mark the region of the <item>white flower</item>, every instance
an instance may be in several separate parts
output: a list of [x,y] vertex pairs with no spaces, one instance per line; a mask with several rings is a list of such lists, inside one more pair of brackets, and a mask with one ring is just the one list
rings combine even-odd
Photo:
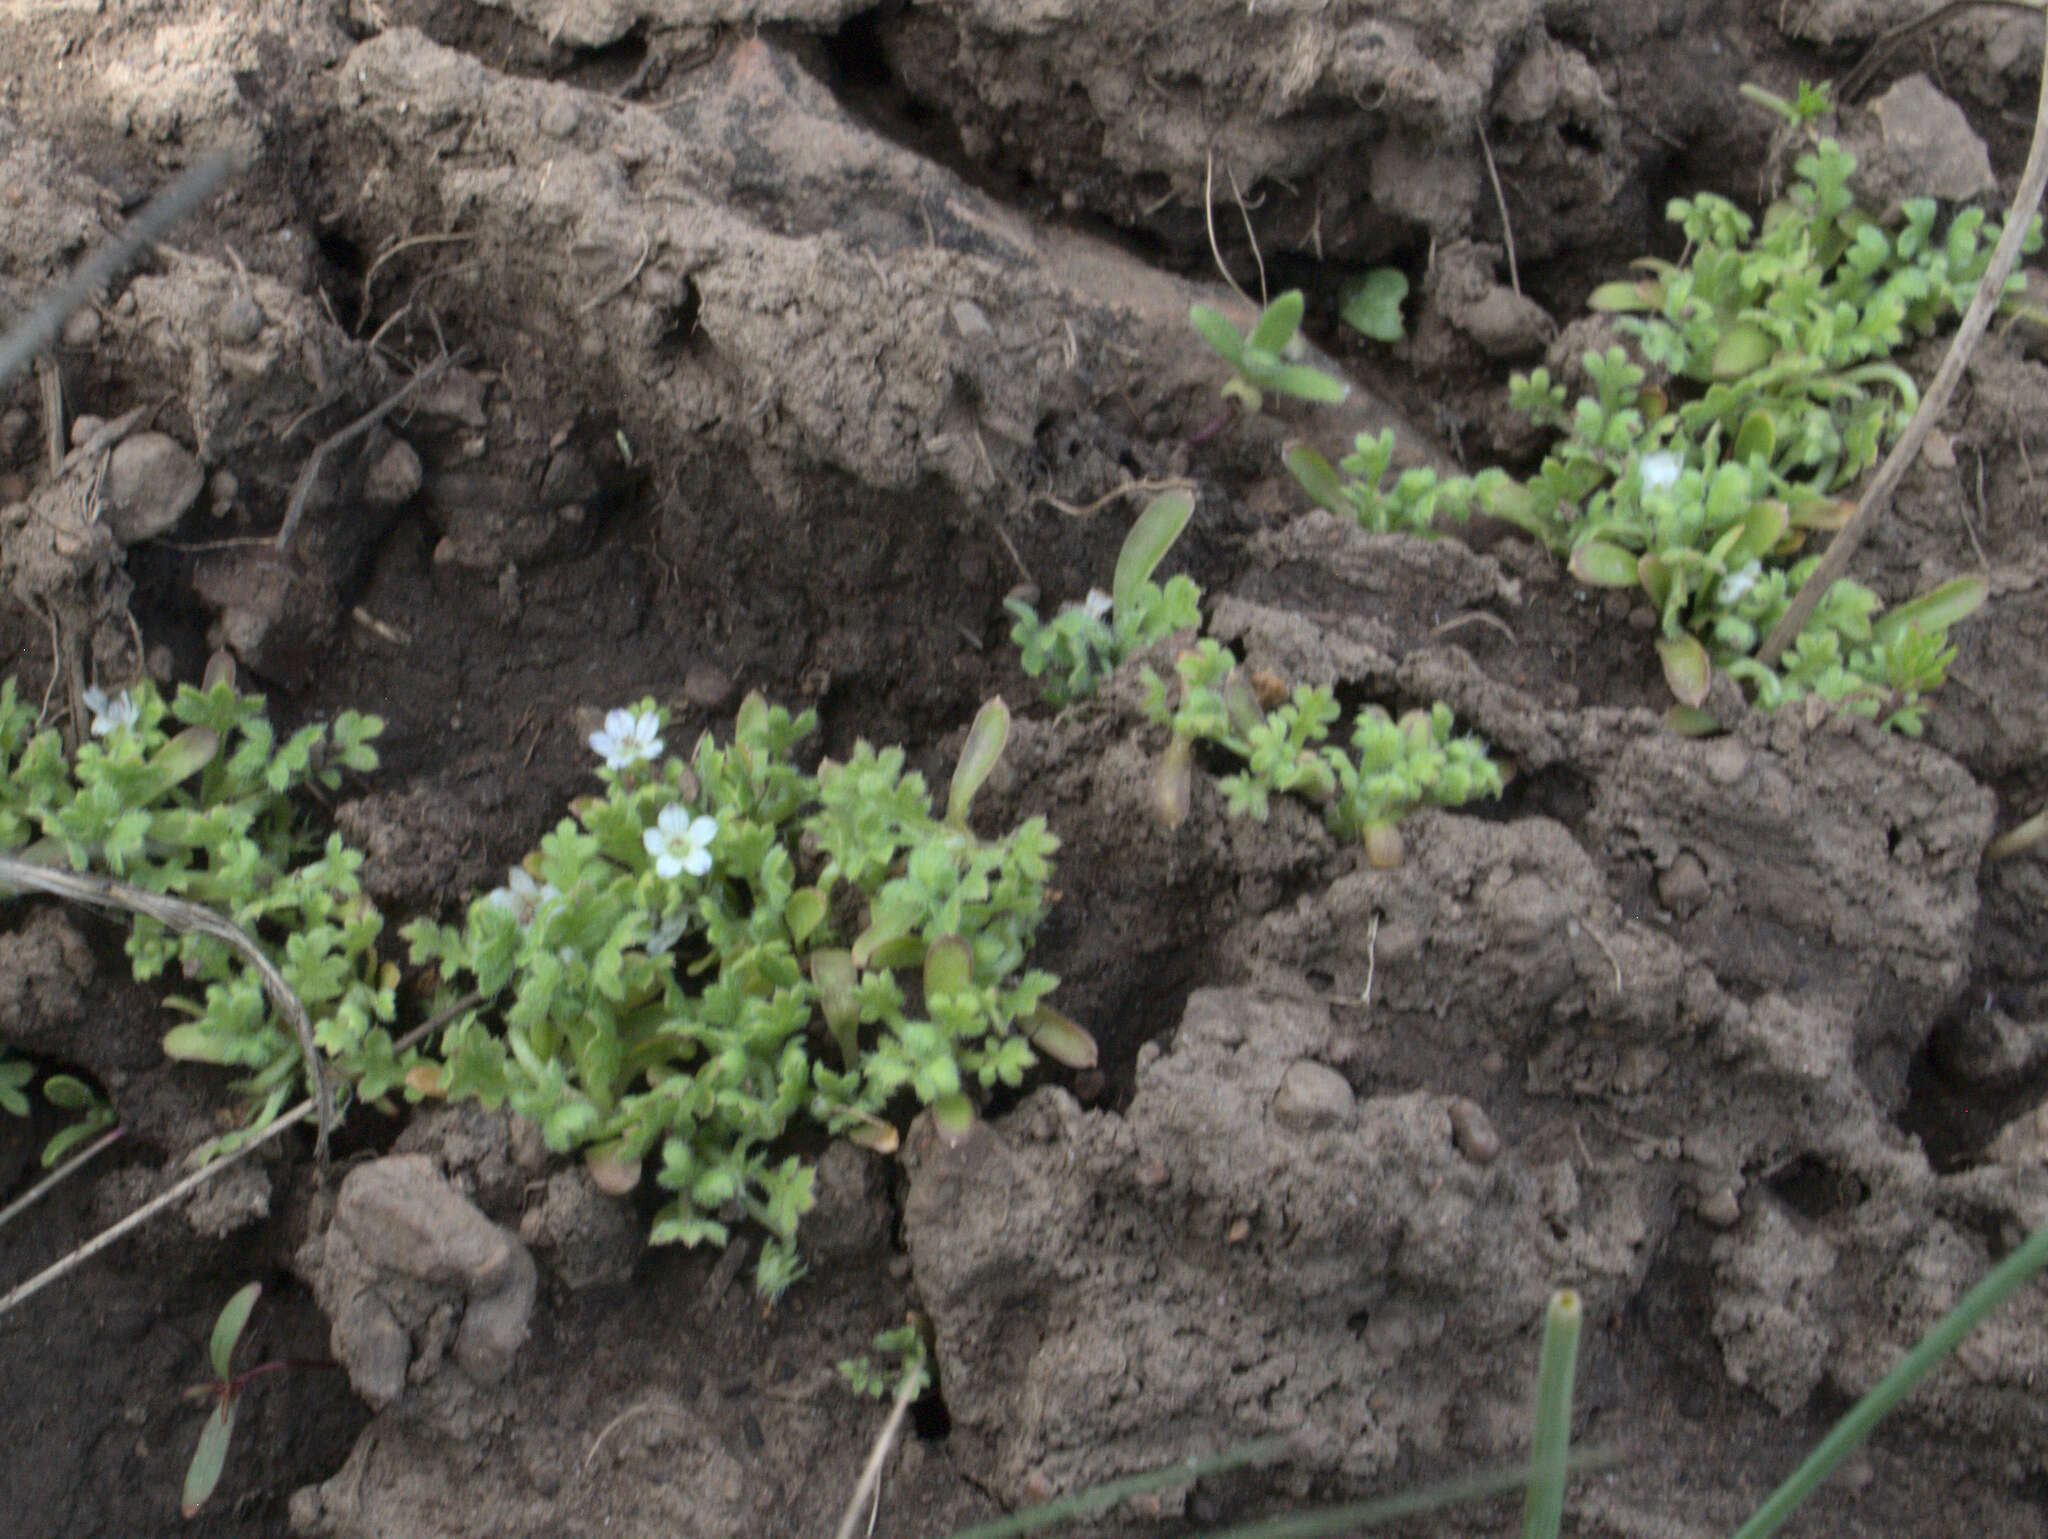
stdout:
[[1113,599],[1111,595],[1099,589],[1091,589],[1081,607],[1090,617],[1099,621],[1108,619],[1113,610]]
[[1753,561],[1723,578],[1718,587],[1716,598],[1720,603],[1731,606],[1737,603],[1755,587],[1762,574],[1760,562]]
[[692,817],[688,808],[671,803],[659,814],[657,827],[645,831],[643,837],[646,851],[655,857],[655,872],[664,879],[673,879],[686,872],[696,878],[708,874],[713,864],[710,845],[718,830],[718,821],[708,816]]
[[603,758],[607,768],[618,771],[652,760],[660,754],[664,745],[659,733],[659,720],[654,714],[618,709],[607,713],[604,730],[592,734],[588,740],[592,750]]
[[1665,451],[1645,456],[1640,463],[1641,484],[1645,491],[1659,491],[1666,490],[1675,485],[1682,471],[1682,461],[1676,452]]
[[492,891],[485,901],[511,912],[522,929],[529,927],[547,903],[560,897],[559,889],[552,883],[538,884],[526,870],[515,868],[509,874],[507,886]]
[[87,687],[83,693],[84,702],[92,716],[91,734],[95,736],[106,736],[120,729],[134,728],[138,719],[138,708],[126,690],[111,698],[97,687]]

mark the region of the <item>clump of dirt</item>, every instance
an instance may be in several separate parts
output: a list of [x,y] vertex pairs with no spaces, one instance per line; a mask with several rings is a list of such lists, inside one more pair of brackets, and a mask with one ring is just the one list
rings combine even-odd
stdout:
[[[1583,1431],[1633,1458],[1577,1504],[1590,1531],[1645,1536],[1732,1518],[2043,1210],[2048,1009],[2039,860],[1980,864],[1987,838],[2048,799],[2033,463],[2048,377],[2017,340],[1993,340],[1860,573],[1893,600],[1973,570],[1993,587],[1919,744],[1820,712],[1749,718],[1708,743],[1671,736],[1641,613],[1493,527],[1442,540],[1369,536],[1315,513],[1275,473],[1281,440],[1398,427],[1405,454],[1449,465],[1462,445],[1526,450],[1497,389],[1507,361],[1570,363],[1594,331],[1556,325],[1611,260],[1657,246],[1664,196],[1702,184],[1749,199],[1775,124],[1731,107],[1742,79],[1782,87],[1893,19],[1888,4],[1663,20],[1643,6],[1424,3],[1327,17],[1219,3],[1104,8],[412,1],[7,16],[0,50],[68,62],[19,82],[0,159],[0,325],[210,136],[250,155],[237,190],[70,326],[43,375],[0,398],[0,660],[76,736],[87,684],[196,678],[210,647],[236,653],[287,722],[350,706],[386,717],[383,771],[332,809],[389,921],[455,912],[589,787],[586,737],[604,708],[653,695],[683,745],[754,690],[822,712],[824,751],[897,740],[940,773],[982,698],[1028,699],[1000,601],[1021,583],[1052,605],[1103,584],[1136,501],[1183,480],[1202,506],[1176,556],[1206,585],[1209,630],[1263,670],[1397,709],[1443,699],[1511,770],[1501,802],[1411,817],[1404,866],[1374,870],[1300,804],[1236,821],[1204,772],[1178,829],[1155,818],[1141,670],[1172,671],[1168,643],[1061,717],[1020,713],[988,816],[1047,815],[1064,844],[1039,959],[1104,1046],[1101,1068],[1003,1103],[956,1148],[913,1126],[902,1162],[825,1152],[801,1283],[771,1312],[744,1294],[745,1255],[645,1251],[641,1205],[605,1195],[503,1112],[357,1110],[332,1175],[283,1154],[253,1165],[5,1320],[16,1447],[0,1498],[38,1533],[164,1529],[198,1418],[180,1405],[218,1305],[249,1275],[269,1282],[255,1349],[344,1361],[253,1395],[206,1532],[781,1535],[836,1523],[883,1415],[851,1401],[832,1366],[916,1310],[932,1325],[939,1384],[892,1463],[876,1532],[942,1533],[1007,1506],[1277,1431],[1297,1439],[1280,1471],[1118,1515],[1123,1531],[1368,1489],[1517,1456],[1544,1298],[1565,1283],[1588,1299]],[[165,1184],[233,1103],[221,1076],[163,1062],[158,995],[129,983],[111,925],[19,900],[0,913],[0,1041],[104,1087],[128,1130],[123,1163],[0,1234],[10,1281]],[[1976,1337],[1808,1520],[1819,1533],[2032,1532],[2045,1310],[2030,1295]],[[1412,269],[1411,343],[1347,360],[1378,382],[1335,412],[1244,421],[1205,444],[1219,370],[1185,322],[1210,257],[1211,212],[1223,261],[1316,292],[1368,262]],[[1976,106],[2019,97],[2034,46],[2015,17],[1963,12],[1929,34]],[[0,1123],[0,1175],[25,1183],[48,1116]],[[1923,80],[1918,124],[1956,116]]]

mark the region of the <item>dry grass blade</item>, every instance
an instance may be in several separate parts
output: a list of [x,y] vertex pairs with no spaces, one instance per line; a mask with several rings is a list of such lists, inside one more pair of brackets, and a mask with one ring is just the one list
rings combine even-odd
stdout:
[[332,1090],[326,1079],[308,1015],[293,990],[252,937],[239,927],[203,905],[149,891],[106,877],[61,870],[0,854],[0,885],[51,895],[99,908],[114,908],[149,917],[178,932],[206,935],[229,947],[254,970],[274,1008],[290,1023],[298,1042],[318,1113],[317,1156],[324,1164],[335,1118]]

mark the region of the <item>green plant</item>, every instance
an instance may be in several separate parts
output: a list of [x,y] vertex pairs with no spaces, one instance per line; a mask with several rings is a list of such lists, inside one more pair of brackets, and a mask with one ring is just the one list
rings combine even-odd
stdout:
[[1406,274],[1397,268],[1379,267],[1367,271],[1346,285],[1341,295],[1340,318],[1363,335],[1384,343],[1399,342],[1405,334],[1400,307],[1410,290]]
[[1135,651],[1142,650],[1178,630],[1198,627],[1200,590],[1186,575],[1176,575],[1161,586],[1150,578],[1191,519],[1193,498],[1175,491],[1155,499],[1136,519],[1121,549],[1110,595],[1094,590],[1082,605],[1067,605],[1050,620],[1041,620],[1033,606],[1018,598],[1005,603],[1015,621],[1011,637],[1021,650],[1021,665],[1030,677],[1043,680],[1040,691],[1051,705],[1063,706],[1093,695],[1103,678]]
[[1788,100],[1752,83],[1741,84],[1739,91],[1743,97],[1779,115],[1794,129],[1807,130],[1825,118],[1834,110],[1830,82],[1814,83],[1802,80],[1798,85],[1795,99]]
[[[257,937],[312,1018],[318,1049],[341,1066],[363,1095],[380,1096],[402,1073],[385,1027],[394,1019],[397,969],[376,956],[382,920],[355,877],[362,858],[335,835],[316,840],[294,794],[311,786],[337,787],[343,772],[374,769],[377,719],[348,712],[279,740],[263,713],[263,699],[239,694],[224,656],[211,665],[204,688],[181,687],[168,703],[147,680],[116,696],[86,691],[92,726],[73,754],[18,696],[12,679],[0,684],[0,849],[36,863],[115,877],[135,888],[203,903]],[[147,981],[173,967],[202,997],[172,996],[168,1005],[190,1018],[165,1033],[164,1050],[172,1057],[233,1067],[246,1073],[237,1086],[259,1109],[245,1136],[277,1115],[305,1071],[295,1035],[277,1020],[254,971],[215,935],[173,932],[157,919],[137,916],[125,944],[136,978]],[[109,1116],[82,1083],[59,1075],[45,1091],[98,1127]],[[67,1130],[74,1142],[93,1127]]]
[[[46,1168],[53,1166],[71,1149],[114,1124],[115,1116],[111,1107],[90,1084],[68,1074],[52,1074],[43,1082],[42,1096],[53,1107],[79,1114],[50,1138],[41,1155],[41,1164]],[[27,1091],[37,1071],[29,1061],[0,1054],[0,1111],[26,1118],[32,1110]]]
[[1018,1084],[1041,1052],[1074,1066],[1094,1062],[1093,1040],[1046,1003],[1055,979],[1026,965],[1056,842],[1038,817],[991,841],[968,829],[973,797],[1001,754],[1010,718],[999,699],[983,707],[964,747],[942,820],[900,750],[857,744],[845,762],[800,769],[791,754],[816,724],[750,696],[725,746],[703,736],[688,763],[662,755],[663,714],[650,702],[614,714],[591,744],[603,758],[603,794],[580,799],[505,888],[472,904],[461,928],[423,922],[406,928],[414,962],[435,965],[446,985],[468,976],[488,1003],[458,1016],[444,1038],[445,1067],[415,1077],[415,1091],[514,1106],[558,1152],[581,1151],[602,1183],[625,1191],[653,1156],[656,1182],[673,1196],[654,1222],[655,1243],[726,1244],[733,1222],[748,1218],[767,1232],[755,1284],[772,1299],[801,1274],[795,1235],[811,1203],[812,1165],[787,1145],[806,1126],[889,1150],[898,1136],[884,1114],[904,1099],[929,1107],[942,1133],[958,1137],[972,1124],[975,1089]]
[[1210,306],[1195,304],[1189,313],[1192,326],[1231,368],[1232,375],[1221,388],[1227,403],[1255,414],[1262,410],[1266,391],[1330,405],[1342,402],[1348,395],[1350,386],[1322,371],[1291,360],[1300,356],[1299,330],[1306,303],[1300,290],[1291,290],[1278,296],[1263,310],[1248,333],[1240,333],[1228,319]]
[[1162,812],[1171,824],[1185,813],[1193,744],[1213,742],[1245,765],[1218,781],[1231,813],[1265,820],[1274,794],[1296,794],[1320,807],[1333,834],[1362,840],[1372,865],[1397,867],[1406,855],[1397,824],[1417,805],[1457,806],[1503,790],[1502,774],[1476,736],[1452,737],[1453,713],[1442,703],[1395,718],[1373,705],[1354,716],[1347,749],[1326,742],[1343,713],[1330,687],[1299,684],[1290,691],[1266,680],[1267,694],[1285,694],[1269,707],[1260,699],[1260,684],[1223,645],[1205,636],[1176,659],[1177,693],[1149,668],[1145,674],[1147,716],[1172,733],[1160,774]]
[[919,1322],[914,1318],[902,1326],[875,1336],[873,1349],[884,1360],[894,1359],[894,1368],[881,1367],[865,1353],[839,1362],[837,1371],[854,1394],[883,1400],[901,1395],[913,1399],[924,1392],[931,1383],[928,1348]]
[[296,1369],[333,1369],[333,1362],[289,1359],[272,1360],[237,1373],[232,1368],[233,1355],[262,1290],[259,1283],[251,1282],[233,1294],[218,1316],[209,1341],[209,1362],[214,1379],[186,1390],[187,1398],[197,1403],[212,1402],[183,1483],[181,1515],[191,1519],[214,1493],[224,1468],[242,1398],[251,1384],[269,1376]]
[[[1674,199],[1669,213],[1688,238],[1683,261],[1642,260],[1646,276],[1596,289],[1592,308],[1621,314],[1641,359],[1618,347],[1583,358],[1590,391],[1572,402],[1544,368],[1510,381],[1510,404],[1559,436],[1533,475],[1519,481],[1496,469],[1457,479],[1414,470],[1385,487],[1392,440],[1361,437],[1339,472],[1306,445],[1291,446],[1286,462],[1312,499],[1373,529],[1415,529],[1480,510],[1512,523],[1567,560],[1575,577],[1591,586],[1639,590],[1656,613],[1666,682],[1684,707],[1701,705],[1717,668],[1744,684],[1763,709],[1811,694],[1909,735],[1922,730],[1924,697],[1946,677],[1949,628],[1982,604],[1987,588],[1974,577],[1949,583],[1887,614],[1868,587],[1840,581],[1775,668],[1753,655],[1817,560],[1804,552],[1809,536],[1839,528],[1854,506],[1841,493],[1872,466],[1918,402],[1917,387],[1891,356],[1960,309],[1984,271],[1997,230],[1967,208],[1938,233],[1932,200],[1908,202],[1895,230],[1858,211],[1847,186],[1854,158],[1825,138],[1796,162],[1796,182],[1760,227],[1724,198]],[[1824,96],[1808,91],[1786,111],[1803,123],[1824,111]]]

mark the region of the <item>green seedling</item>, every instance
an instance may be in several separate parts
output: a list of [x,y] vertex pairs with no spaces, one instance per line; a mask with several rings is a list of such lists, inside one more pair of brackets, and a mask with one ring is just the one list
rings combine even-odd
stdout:
[[[116,1117],[110,1105],[89,1084],[69,1074],[53,1074],[44,1081],[41,1094],[50,1106],[78,1115],[47,1142],[40,1158],[43,1168],[53,1167],[77,1145],[87,1141],[114,1124]],[[27,1060],[0,1055],[0,1111],[19,1117],[29,1117],[33,1108],[28,1093],[36,1072],[34,1065]]]
[[[348,712],[280,739],[263,714],[263,699],[236,691],[232,664],[222,655],[211,665],[203,688],[183,686],[167,701],[147,680],[116,696],[86,690],[92,721],[74,753],[19,697],[11,679],[0,684],[0,851],[78,872],[96,873],[205,905],[257,938],[313,1020],[316,1044],[366,1096],[383,1095],[403,1074],[386,1029],[395,1016],[396,968],[376,956],[382,920],[356,880],[362,858],[335,835],[316,837],[297,797],[302,790],[339,787],[343,773],[374,769],[377,719]],[[299,1088],[305,1066],[294,1033],[276,1017],[254,972],[222,940],[203,933],[173,933],[154,918],[136,917],[126,946],[136,978],[150,980],[174,968],[191,991],[166,1002],[187,1018],[164,1035],[168,1056],[240,1070],[237,1086],[256,1113],[248,1134],[267,1124]],[[59,1076],[48,1088],[54,1099],[86,1116],[68,1135],[74,1144],[111,1118],[82,1083]]]
[[904,1325],[877,1335],[873,1343],[875,1353],[885,1363],[893,1360],[894,1368],[881,1366],[866,1353],[841,1361],[837,1366],[842,1379],[856,1395],[878,1399],[905,1398],[914,1399],[928,1389],[932,1381],[928,1347],[922,1322],[915,1316]]
[[1049,620],[1041,620],[1034,607],[1017,598],[1005,603],[1014,620],[1011,637],[1021,650],[1021,665],[1030,677],[1041,680],[1040,691],[1049,703],[1062,707],[1093,695],[1103,679],[1129,656],[1176,632],[1200,626],[1200,591],[1186,575],[1175,575],[1162,586],[1151,578],[1191,519],[1194,501],[1187,493],[1173,492],[1158,497],[1137,517],[1121,548],[1110,595],[1092,591],[1085,603],[1067,606]]
[[1758,85],[1746,83],[1739,87],[1740,94],[1746,99],[1778,115],[1796,130],[1807,131],[1834,111],[1830,82],[1814,83],[1802,80],[1798,86],[1795,99],[1788,100]]
[[183,1483],[181,1512],[188,1519],[196,1515],[215,1491],[224,1469],[242,1399],[250,1385],[270,1376],[296,1369],[331,1369],[338,1366],[331,1361],[283,1359],[266,1362],[238,1373],[233,1370],[233,1355],[261,1292],[261,1284],[252,1282],[235,1292],[218,1316],[209,1343],[209,1361],[214,1379],[186,1390],[186,1397],[198,1404],[212,1403]]
[[1322,371],[1294,360],[1303,354],[1298,332],[1306,305],[1301,291],[1291,290],[1278,296],[1262,311],[1249,332],[1241,334],[1225,316],[1207,305],[1195,304],[1189,313],[1192,326],[1233,371],[1221,389],[1228,407],[1256,414],[1262,410],[1267,392],[1325,404],[1339,404],[1348,397],[1350,386]]
[[1176,691],[1151,670],[1145,672],[1146,715],[1171,733],[1156,785],[1158,811],[1170,828],[1185,816],[1194,744],[1213,743],[1242,761],[1245,767],[1218,781],[1231,814],[1266,819],[1273,795],[1294,794],[1321,808],[1333,834],[1363,842],[1370,863],[1383,869],[1399,866],[1406,856],[1398,824],[1411,809],[1424,804],[1452,807],[1501,792],[1505,780],[1477,737],[1452,737],[1453,713],[1442,703],[1395,718],[1375,705],[1355,715],[1346,749],[1327,742],[1342,713],[1329,686],[1297,685],[1269,709],[1260,699],[1258,684],[1223,645],[1206,636],[1176,659]]
[[1389,344],[1401,341],[1405,334],[1401,307],[1411,288],[1406,275],[1397,268],[1382,267],[1369,270],[1345,286],[1341,296],[1340,319],[1367,338]]
[[816,724],[749,696],[725,745],[705,734],[687,762],[664,754],[665,717],[651,701],[613,714],[593,741],[604,793],[582,799],[500,890],[472,904],[461,928],[423,922],[407,927],[414,962],[434,964],[447,987],[469,979],[486,1002],[457,1016],[444,1039],[445,1061],[408,1081],[414,1093],[508,1105],[537,1124],[551,1149],[579,1153],[618,1190],[631,1189],[645,1163],[671,1199],[655,1217],[654,1242],[723,1245],[742,1221],[766,1231],[755,1286],[773,1300],[802,1273],[797,1230],[812,1201],[813,1157],[788,1146],[822,1132],[885,1151],[896,1147],[895,1117],[909,1106],[926,1106],[947,1137],[969,1129],[981,1093],[1020,1083],[1042,1053],[1064,1063],[1093,1062],[1093,1039],[1047,1004],[1055,979],[1026,965],[1057,843],[1038,817],[993,840],[972,831],[973,801],[1002,753],[1009,712],[992,700],[970,729],[941,819],[901,751],[858,744],[845,761],[803,770],[792,755]]
[[1552,1295],[1546,1313],[1534,1410],[1529,1481],[1525,1496],[1523,1539],[1556,1539],[1561,1524],[1568,1471],[1573,1393],[1583,1309],[1578,1293],[1562,1289]]
[[1334,466],[1310,444],[1296,440],[1283,449],[1283,463],[1313,502],[1373,533],[1403,532],[1427,535],[1442,518],[1463,524],[1490,488],[1507,481],[1504,473],[1494,472],[1491,477],[1442,477],[1433,467],[1413,467],[1388,480],[1396,445],[1391,429],[1376,434],[1358,434],[1353,451]]

